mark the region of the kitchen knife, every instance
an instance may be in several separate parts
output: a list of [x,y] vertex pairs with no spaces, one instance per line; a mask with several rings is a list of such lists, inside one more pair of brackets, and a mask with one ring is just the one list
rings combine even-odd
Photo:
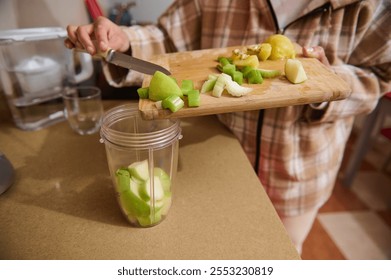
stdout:
[[[105,52],[101,52],[96,55],[103,58],[107,61],[107,62],[121,67],[133,70],[150,75],[153,75],[156,71],[160,71],[167,75],[171,75],[170,71],[159,65],[130,56],[116,51],[112,49],[109,49]],[[79,51],[85,52],[87,51],[76,49]]]

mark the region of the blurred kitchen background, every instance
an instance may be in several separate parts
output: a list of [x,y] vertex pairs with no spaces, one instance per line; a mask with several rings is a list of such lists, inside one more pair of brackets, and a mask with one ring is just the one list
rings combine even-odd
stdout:
[[[117,23],[121,25],[144,25],[156,23],[158,17],[174,0],[84,0],[69,0],[65,1],[55,0],[0,0],[0,31],[21,28],[60,27],[65,28],[69,24],[79,25],[89,23],[99,12]],[[87,81],[82,84],[88,84],[95,83],[102,88],[103,99],[137,99],[136,87],[118,88],[110,87],[106,82],[101,73],[101,66],[99,61],[94,61],[94,75]],[[2,86],[0,82],[0,91]]]
[[140,24],[155,23],[158,16],[174,1],[172,0],[100,0],[94,1],[72,0],[63,1],[57,0],[0,0],[0,30],[18,28],[24,28],[54,26],[65,27],[70,23],[79,24],[86,23],[90,20],[86,6],[86,2],[97,2],[101,8],[103,13],[108,17],[119,6],[128,6],[127,12],[132,15],[132,21],[127,24]]

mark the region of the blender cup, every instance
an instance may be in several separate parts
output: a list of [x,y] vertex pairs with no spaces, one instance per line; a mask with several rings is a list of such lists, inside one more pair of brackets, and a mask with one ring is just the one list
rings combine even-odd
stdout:
[[171,206],[173,189],[177,170],[179,140],[181,136],[180,121],[176,119],[152,120],[143,120],[140,115],[137,104],[127,104],[113,108],[105,113],[101,129],[101,142],[105,144],[108,166],[119,205],[123,213],[131,225],[138,227],[149,227],[160,223],[167,215]]

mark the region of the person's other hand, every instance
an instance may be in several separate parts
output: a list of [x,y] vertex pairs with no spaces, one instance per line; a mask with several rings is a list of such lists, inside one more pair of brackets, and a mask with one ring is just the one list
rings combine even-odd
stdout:
[[98,17],[94,23],[80,26],[68,25],[67,30],[68,38],[64,42],[65,46],[70,49],[75,48],[84,49],[92,55],[96,54],[98,52],[105,52],[109,48],[122,52],[126,52],[130,47],[129,40],[127,36],[120,26],[117,25],[105,17]]
[[316,46],[312,47],[304,47],[302,48],[303,56],[305,57],[316,58],[322,63],[328,67],[330,67],[330,64],[325,54],[325,53],[324,49],[320,46]]

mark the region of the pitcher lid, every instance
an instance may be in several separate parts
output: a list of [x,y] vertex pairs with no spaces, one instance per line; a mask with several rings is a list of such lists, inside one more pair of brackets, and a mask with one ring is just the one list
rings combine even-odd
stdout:
[[36,28],[18,29],[4,30],[0,31],[0,44],[4,44],[16,42],[31,41],[47,40],[49,39],[64,38],[68,35],[65,29],[60,27],[44,27],[42,28]]

